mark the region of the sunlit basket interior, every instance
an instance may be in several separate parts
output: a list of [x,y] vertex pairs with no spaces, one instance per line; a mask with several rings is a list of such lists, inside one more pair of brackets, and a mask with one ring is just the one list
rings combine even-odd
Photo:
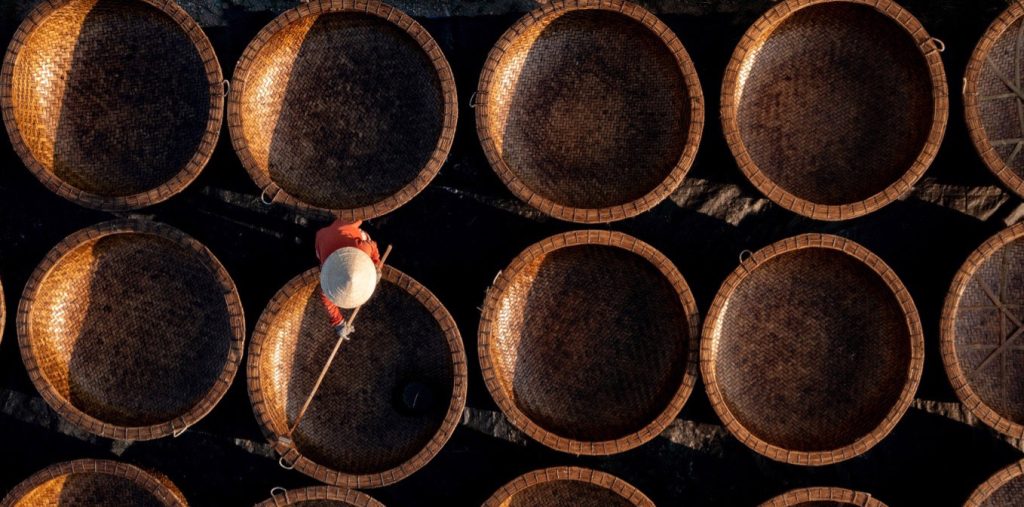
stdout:
[[19,29],[9,47],[0,84],[4,119],[14,145],[24,162],[48,188],[84,206],[106,209],[136,208],[164,200],[184,189],[198,175],[214,150],[223,115],[223,80],[214,50],[198,25],[172,0],[57,0],[40,4]]
[[187,505],[181,494],[173,484],[161,477],[157,477],[129,464],[103,460],[77,460],[51,466],[35,474],[18,485],[0,503],[4,507],[45,507],[106,506],[161,507],[182,507]]

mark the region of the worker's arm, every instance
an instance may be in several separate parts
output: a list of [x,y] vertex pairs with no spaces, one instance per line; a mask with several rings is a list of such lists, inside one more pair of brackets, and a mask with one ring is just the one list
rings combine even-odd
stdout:
[[337,328],[342,325],[344,321],[344,317],[340,309],[321,291],[320,296],[325,309],[327,312],[331,326]]

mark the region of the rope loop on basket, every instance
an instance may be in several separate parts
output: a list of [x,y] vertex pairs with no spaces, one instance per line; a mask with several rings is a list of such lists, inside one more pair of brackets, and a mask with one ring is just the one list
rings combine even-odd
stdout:
[[283,505],[279,501],[279,497],[283,495],[284,501],[286,506],[290,501],[288,497],[288,489],[278,486],[271,489],[270,492],[271,499],[274,501],[275,506]]
[[231,85],[230,80],[226,79],[224,79],[222,83],[223,89],[223,94],[225,97],[229,95],[231,90]]
[[[172,438],[177,438],[187,431],[189,427],[187,423],[182,416],[178,418],[171,422],[172,430]],[[179,423],[181,426],[177,428],[175,423]]]
[[[274,448],[281,453],[278,463],[280,467],[287,470],[291,470],[295,468],[295,463],[301,455],[297,449],[293,446],[292,441],[288,438],[280,438]],[[294,453],[297,455],[295,460],[290,460],[289,457]],[[281,448],[285,448],[284,452],[281,452]]]
[[471,96],[469,100],[469,107],[474,109],[477,105],[477,98],[478,92],[474,91]]
[[738,257],[741,264],[745,262],[750,259],[753,255],[752,251],[747,249],[743,249],[740,253]]
[[262,190],[260,195],[259,200],[263,205],[268,206],[272,205],[274,201],[274,197],[268,197],[268,187]]
[[943,41],[937,38],[933,37],[929,40],[935,45],[938,52],[941,53],[945,51],[946,47]]

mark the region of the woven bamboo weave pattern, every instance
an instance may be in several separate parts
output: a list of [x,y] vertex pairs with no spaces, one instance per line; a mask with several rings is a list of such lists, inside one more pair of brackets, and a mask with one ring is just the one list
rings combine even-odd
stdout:
[[524,474],[503,487],[484,503],[484,507],[556,507],[570,505],[585,507],[651,507],[655,505],[644,494],[628,483],[609,474],[593,470],[575,467],[554,467]]
[[672,264],[651,247],[621,233],[583,231],[552,237],[525,250],[501,275],[488,292],[480,327],[479,353],[487,387],[513,423],[544,444],[568,452],[580,454],[608,454],[632,448],[656,436],[677,413],[691,390],[696,367],[697,314],[688,288]]
[[772,9],[752,26],[732,56],[723,85],[722,110],[723,126],[731,149],[744,173],[766,196],[787,209],[816,219],[837,220],[862,215],[887,204],[908,190],[923,173],[933,159],[946,124],[947,90],[937,48],[915,18],[891,1],[790,0]]
[[703,100],[693,65],[678,39],[666,26],[640,7],[624,2],[585,1],[568,3],[556,2],[529,14],[507,32],[492,51],[481,78],[478,95],[477,122],[481,141],[491,165],[516,195],[542,211],[562,219],[583,222],[615,221],[645,211],[665,198],[681,182],[692,161],[703,126]]
[[965,78],[964,97],[966,118],[971,138],[986,164],[1006,186],[1019,195],[1024,196],[1024,158],[1021,153],[1024,148],[1024,96],[1022,74],[1024,70],[1024,4],[1012,3],[1010,7],[992,23],[979,42],[969,62]]
[[[296,468],[325,482],[352,487],[374,487],[394,482],[412,473],[434,456],[453,431],[465,402],[465,358],[457,328],[445,309],[425,288],[395,269],[385,266],[382,281],[370,301],[361,308],[353,339],[344,343],[293,438],[295,448],[301,456],[295,464]],[[319,299],[319,273],[315,268],[294,279],[278,293],[263,314],[254,335],[248,368],[250,395],[261,426],[272,441],[287,433],[337,339]],[[424,384],[435,401],[425,413],[411,414],[400,409],[401,388],[410,381]]]
[[988,480],[977,488],[964,505],[968,507],[1010,507],[1024,504],[1024,460],[1001,470]]
[[285,490],[278,488],[271,492],[271,498],[260,503],[255,507],[385,507],[381,503],[361,492],[329,486],[314,486],[293,490]]
[[208,40],[192,19],[171,0],[62,0],[42,3],[22,25],[8,49],[0,85],[5,123],[18,153],[33,172],[51,190],[84,206],[106,209],[136,208],[162,201],[180,191],[196,177],[211,154],[219,132],[224,97],[221,70]]
[[1024,225],[1017,225],[994,236],[971,255],[956,277],[948,295],[942,321],[942,349],[945,366],[958,396],[969,410],[996,430],[1016,438],[1024,438]]
[[762,504],[761,507],[886,507],[886,505],[865,493],[836,487],[812,487],[789,491]]
[[901,282],[883,262],[861,246],[833,235],[803,235],[770,245],[745,262],[725,281],[708,314],[702,345],[702,370],[713,406],[729,430],[748,446],[774,459],[806,465],[819,465],[845,460],[865,451],[886,435],[907,408],[920,377],[923,360],[923,340],[916,310]]
[[233,99],[229,102],[229,121],[234,143],[250,175],[272,200],[323,209],[343,210],[356,220],[385,213],[407,201],[427,184],[441,167],[454,134],[456,112],[454,82],[445,58],[429,34],[409,17],[383,4],[320,1],[290,10],[266,27],[248,47],[235,71]]
[[131,465],[111,461],[97,460],[79,460],[54,465],[35,474],[21,483],[0,502],[1,507],[85,507],[100,506],[175,507],[187,505],[174,486]]
[[225,392],[240,362],[244,336],[240,302],[231,279],[207,249],[173,228],[150,222],[127,221],[102,224],[76,233],[54,248],[39,267],[26,287],[19,311],[18,326],[23,358],[34,383],[48,403],[71,422],[99,435],[130,440],[155,438],[185,429],[207,413]]

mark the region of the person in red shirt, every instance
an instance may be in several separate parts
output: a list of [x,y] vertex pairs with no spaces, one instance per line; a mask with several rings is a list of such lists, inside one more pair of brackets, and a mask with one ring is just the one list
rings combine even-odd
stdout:
[[[378,280],[380,276],[381,261],[377,245],[365,231],[361,230],[362,221],[350,222],[338,218],[331,224],[319,230],[316,235],[315,248],[317,257],[323,271],[324,265],[333,254],[339,251],[350,252],[347,248],[355,248],[368,255],[377,271],[376,275]],[[329,295],[332,291],[330,287],[325,286],[326,282],[322,276],[320,297],[329,317],[330,323],[339,337],[346,337],[354,331],[351,325],[345,322],[345,318],[338,305],[333,301]]]

